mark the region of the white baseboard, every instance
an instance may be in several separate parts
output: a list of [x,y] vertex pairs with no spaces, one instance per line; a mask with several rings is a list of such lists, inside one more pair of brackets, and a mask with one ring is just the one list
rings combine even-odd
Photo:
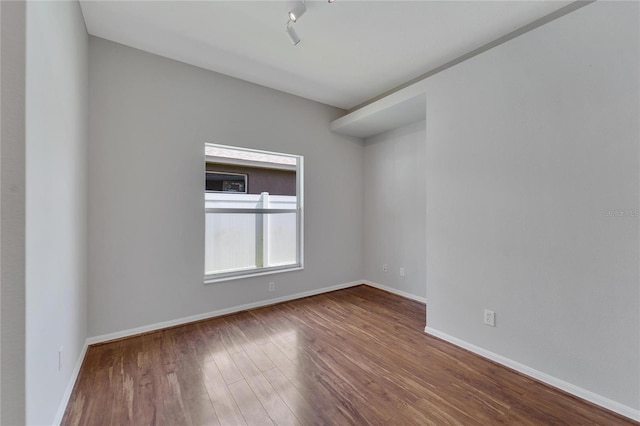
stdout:
[[88,344],[86,340],[79,355],[75,366],[62,399],[61,401],[54,420],[54,425],[60,425],[62,421],[63,417],[71,396],[74,387],[76,382],[83,362],[88,348]]
[[297,299],[364,284],[364,281],[355,281],[301,293],[294,294],[272,299],[264,300],[252,303],[200,314],[162,322],[121,331],[91,337],[87,339],[88,345],[91,345],[108,341],[127,337],[193,322],[212,318],[251,309]]
[[[397,289],[376,283],[369,281],[365,280],[361,282],[366,285],[386,291],[400,296],[420,302],[426,304],[426,298],[411,294]],[[425,320],[426,322],[426,317]]]
[[640,421],[640,410],[634,409],[612,400],[584,389],[562,380],[539,371],[525,365],[472,344],[434,329],[427,326],[424,331],[426,333],[468,350],[476,354],[505,366],[559,389],[604,408],[634,420]]

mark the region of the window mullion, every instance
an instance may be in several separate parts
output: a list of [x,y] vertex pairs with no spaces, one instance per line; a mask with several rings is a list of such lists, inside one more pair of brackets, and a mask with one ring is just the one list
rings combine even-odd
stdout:
[[290,213],[294,213],[299,209],[295,208],[284,209],[260,208],[205,208],[205,213],[233,214],[273,214]]

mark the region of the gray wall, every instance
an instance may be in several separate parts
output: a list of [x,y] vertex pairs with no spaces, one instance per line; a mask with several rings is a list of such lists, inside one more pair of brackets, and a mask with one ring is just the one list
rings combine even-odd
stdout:
[[25,423],[25,221],[24,217],[25,195],[25,48],[26,22],[25,3],[0,1],[0,212],[0,425],[18,425]]
[[[26,185],[26,348],[27,424],[52,424],[87,337],[87,162],[88,140],[88,38],[79,4],[75,2],[27,2]],[[58,349],[63,347],[60,371],[58,367]]]
[[[324,105],[96,38],[90,38],[89,61],[90,90],[89,209],[89,335],[94,336],[326,287],[361,279],[363,148],[361,142],[332,134],[328,124],[342,112]],[[296,154],[305,156],[305,270],[207,285],[203,285],[204,249],[203,175],[205,142]],[[268,281],[276,282],[276,293],[268,293]]]
[[[430,78],[427,90],[426,162],[427,226],[427,326],[511,359],[632,408],[640,409],[640,343],[639,228],[637,212],[639,205],[639,4],[635,2],[597,2]],[[495,310],[497,326],[493,328],[482,324],[484,307]],[[607,210],[632,210],[621,217],[608,217]]]
[[[363,254],[365,277],[369,281],[424,299],[426,295],[426,274],[425,269],[426,243],[424,238],[426,222],[425,167],[425,122],[421,121],[365,140],[364,157],[365,164],[364,177],[364,250]],[[405,277],[400,277],[399,270],[402,266],[405,270]],[[382,266],[385,262],[388,266],[388,271],[383,273]]]

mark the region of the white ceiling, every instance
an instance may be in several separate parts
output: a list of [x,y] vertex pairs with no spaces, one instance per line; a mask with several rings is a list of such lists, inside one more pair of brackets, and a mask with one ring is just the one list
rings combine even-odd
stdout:
[[294,47],[284,31],[288,12],[295,1],[108,1],[80,0],[89,34],[153,53],[344,109],[349,109],[550,13],[570,3],[570,1],[389,1],[337,0],[331,5],[326,0],[306,1],[308,11],[294,26],[302,41]]

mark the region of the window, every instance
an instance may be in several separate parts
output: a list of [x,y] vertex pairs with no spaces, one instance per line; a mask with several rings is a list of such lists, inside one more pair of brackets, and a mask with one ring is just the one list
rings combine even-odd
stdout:
[[239,192],[246,193],[247,181],[247,174],[241,174],[225,173],[210,171],[205,171],[205,191],[210,192]]
[[252,150],[211,144],[205,144],[204,204],[205,208],[205,283],[210,283],[258,275],[301,269],[303,265],[303,171],[303,157],[295,155]]

